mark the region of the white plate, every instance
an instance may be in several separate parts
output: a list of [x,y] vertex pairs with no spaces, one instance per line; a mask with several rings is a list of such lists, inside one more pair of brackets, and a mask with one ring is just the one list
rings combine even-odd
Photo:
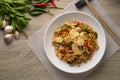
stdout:
[[[44,40],[44,48],[47,56],[50,61],[54,66],[63,71],[69,73],[80,73],[85,72],[93,68],[99,63],[103,56],[105,52],[106,46],[106,39],[104,31],[101,25],[95,18],[90,15],[86,13],[75,11],[72,11],[68,12],[61,14],[52,20],[49,24],[47,29],[46,30]],[[52,42],[53,33],[54,35],[54,30],[60,25],[69,20],[75,20],[85,22],[89,24],[93,29],[93,30],[97,31],[98,35],[98,42],[99,48],[94,54],[91,60],[90,59],[87,63],[83,63],[79,66],[81,67],[76,66],[72,66],[72,67],[68,64],[58,58],[55,53],[54,46],[53,47],[51,40]]]

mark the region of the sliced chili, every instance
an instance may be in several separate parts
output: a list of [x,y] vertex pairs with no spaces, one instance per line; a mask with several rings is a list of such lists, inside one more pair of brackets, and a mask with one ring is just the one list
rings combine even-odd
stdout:
[[37,3],[33,5],[36,7],[47,6],[51,6],[51,4],[47,3]]
[[50,2],[53,6],[57,8],[57,7],[54,0],[50,0]]
[[65,54],[65,49],[61,49],[60,52],[61,54]]

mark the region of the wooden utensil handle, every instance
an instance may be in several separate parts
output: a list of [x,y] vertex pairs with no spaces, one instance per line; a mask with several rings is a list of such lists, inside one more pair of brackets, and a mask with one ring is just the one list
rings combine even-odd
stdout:
[[101,23],[104,27],[109,33],[119,46],[120,46],[120,38],[110,27],[99,14],[96,10],[88,0],[84,0],[87,5],[94,14],[96,17]]

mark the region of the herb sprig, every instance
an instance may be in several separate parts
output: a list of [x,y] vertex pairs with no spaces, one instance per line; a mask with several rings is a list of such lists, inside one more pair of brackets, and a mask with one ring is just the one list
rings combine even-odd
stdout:
[[[7,25],[9,25],[13,26],[14,31],[24,32],[26,32],[22,30],[28,25],[30,18],[29,18],[24,14],[27,13],[29,10],[29,8],[27,4],[25,4],[25,2],[17,0],[0,0],[0,19],[2,20],[6,20],[7,21]],[[25,37],[27,38],[26,34]]]
[[30,19],[30,18],[25,15],[25,13],[27,13],[31,15],[32,16],[38,16],[45,13],[50,13],[48,14],[54,15],[51,12],[46,10],[46,8],[51,8],[62,9],[64,8],[61,8],[57,7],[54,1],[55,0],[0,0],[0,28],[4,28],[2,26],[2,22],[5,21],[8,23],[5,25],[9,25],[13,26],[14,32],[17,31],[23,33],[26,38],[27,38],[27,34],[24,30],[25,26],[26,28],[29,23]]

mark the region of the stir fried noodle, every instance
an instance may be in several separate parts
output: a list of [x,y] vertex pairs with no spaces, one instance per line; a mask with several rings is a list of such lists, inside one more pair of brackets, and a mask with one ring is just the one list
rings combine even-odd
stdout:
[[99,48],[98,43],[97,45],[97,40],[98,36],[97,32],[93,30],[91,26],[84,22],[80,22],[72,20],[73,21],[67,21],[61,25],[54,31],[54,35],[52,39],[52,43],[55,48],[55,50],[56,56],[65,62],[71,65],[72,66],[76,65],[79,66],[80,66],[81,63],[85,63],[89,60],[90,60],[95,51]]

